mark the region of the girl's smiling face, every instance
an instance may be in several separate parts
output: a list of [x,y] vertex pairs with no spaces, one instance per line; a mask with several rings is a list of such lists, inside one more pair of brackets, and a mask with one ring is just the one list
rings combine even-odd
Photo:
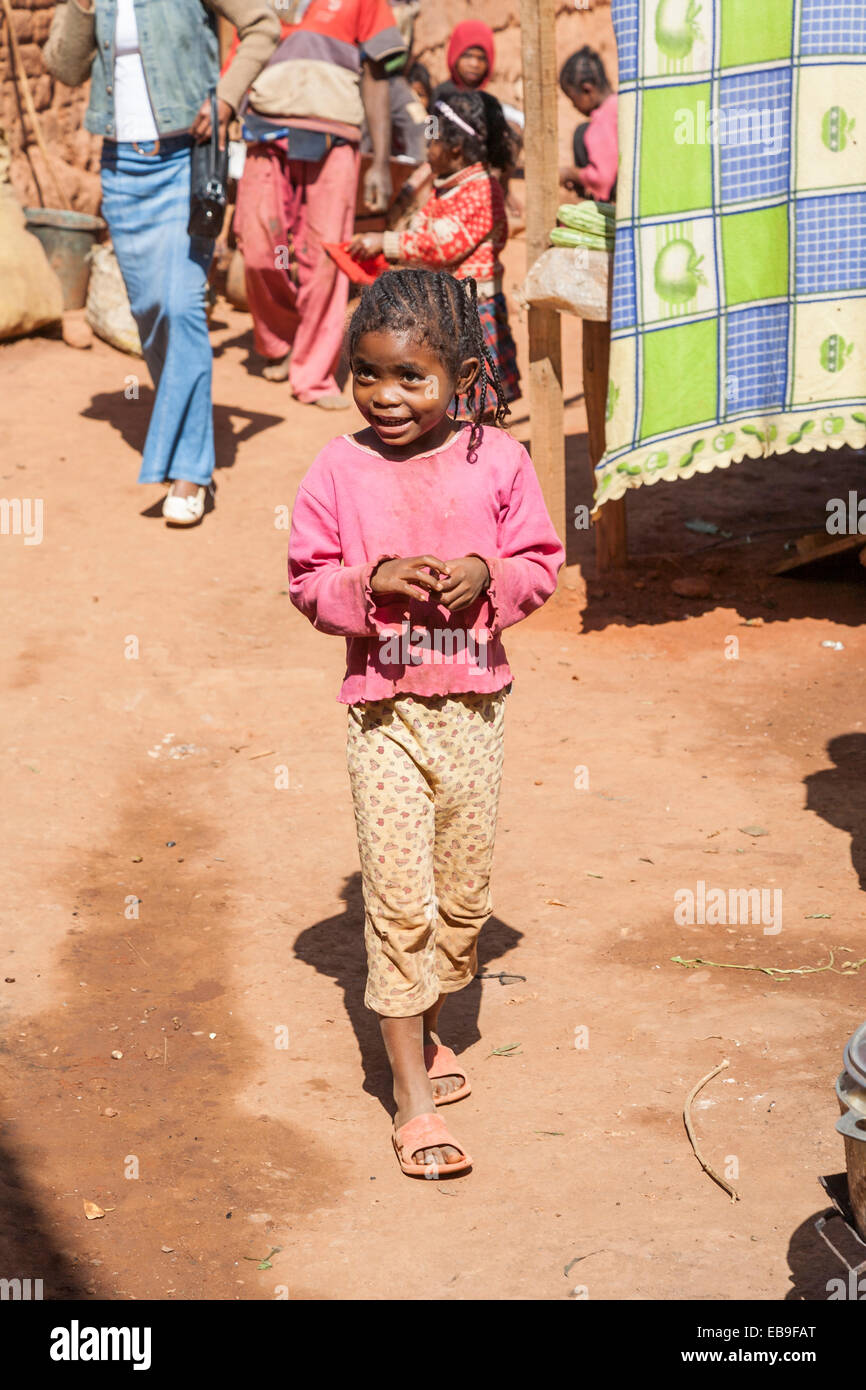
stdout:
[[377,331],[363,334],[357,343],[352,364],[354,400],[364,418],[391,453],[411,455],[419,450],[415,447],[421,439],[425,448],[434,448],[447,439],[453,425],[447,411],[456,391],[465,392],[479,375],[480,363],[476,357],[464,360],[456,379],[432,347],[410,332]]

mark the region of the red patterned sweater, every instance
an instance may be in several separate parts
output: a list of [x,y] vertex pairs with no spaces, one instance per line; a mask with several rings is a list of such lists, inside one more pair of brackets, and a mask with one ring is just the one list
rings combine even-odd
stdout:
[[499,257],[507,239],[507,220],[502,186],[483,164],[477,163],[435,183],[435,192],[428,201],[412,218],[407,228],[401,231],[385,231],[383,252],[390,261],[448,271],[458,279],[473,277],[477,281],[479,299],[491,298],[501,290],[503,270]]

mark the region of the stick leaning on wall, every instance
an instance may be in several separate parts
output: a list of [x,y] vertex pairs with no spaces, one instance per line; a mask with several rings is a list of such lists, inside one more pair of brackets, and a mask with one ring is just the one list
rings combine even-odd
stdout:
[[[0,0],[8,28],[11,58],[14,74],[19,80],[20,88],[31,124],[36,143],[42,157],[46,170],[57,193],[61,207],[65,210],[70,211],[70,203],[60,183],[43,137],[28,78],[23,64],[16,34],[10,0]],[[26,144],[26,130],[24,136]]]

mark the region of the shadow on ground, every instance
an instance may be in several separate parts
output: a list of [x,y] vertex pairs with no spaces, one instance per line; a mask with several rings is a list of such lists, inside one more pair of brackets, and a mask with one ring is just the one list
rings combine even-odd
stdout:
[[[630,491],[626,496],[629,560],[627,568],[599,575],[595,562],[595,528],[586,528],[586,513],[575,508],[591,510],[593,485],[585,433],[566,438],[567,564],[579,564],[589,584],[583,630],[601,630],[613,623],[629,626],[652,625],[680,620],[721,607],[735,609],[744,620],[787,621],[809,617],[854,626],[862,623],[866,609],[866,571],[853,553],[783,576],[773,575],[773,568],[793,555],[785,545],[808,533],[825,530],[830,498],[846,499],[851,490],[866,498],[866,455],[845,449],[743,462],[686,480],[658,483]],[[707,597],[696,599],[680,598],[671,587],[675,579],[692,578],[705,581]],[[685,523],[696,520],[719,527],[716,535],[695,533]]]
[[[4,1218],[0,1226],[0,1276],[5,1280],[30,1280],[30,1298],[73,1300],[83,1297],[83,1289],[73,1262],[58,1248],[49,1230],[39,1201],[32,1189],[27,1174],[34,1158],[23,1138],[17,1153],[12,1151],[12,1144],[19,1144],[15,1122],[4,1121],[2,1126],[5,1141],[0,1148],[0,1199]],[[21,1295],[26,1295],[27,1286],[22,1283]],[[33,1281],[41,1281],[41,1287]]]
[[[791,1286],[785,1296],[785,1301],[799,1301],[820,1302],[827,1301],[831,1293],[835,1293],[837,1301],[840,1294],[847,1292],[849,1284],[849,1272],[841,1258],[832,1252],[815,1228],[816,1218],[827,1213],[832,1208],[822,1208],[799,1225],[792,1234],[788,1252]],[[835,1218],[828,1229],[848,1260],[857,1259],[856,1244],[841,1222]],[[842,1285],[831,1282],[842,1280]]]
[[803,780],[806,790],[806,809],[814,812],[829,824],[846,832],[851,836],[851,860],[862,890],[866,892],[866,733],[849,733],[835,737],[828,742],[826,752],[834,766],[812,773]]
[[[156,1298],[234,1299],[260,1296],[254,1280],[241,1278],[251,1242],[247,1216],[267,1205],[273,1214],[258,1230],[264,1242],[281,1219],[292,1223],[331,1198],[344,1168],[315,1135],[277,1119],[267,1088],[257,1092],[258,1114],[235,1096],[265,1069],[274,1041],[240,1025],[231,944],[233,879],[215,851],[225,834],[177,804],[188,796],[196,774],[177,763],[149,769],[149,781],[122,781],[110,829],[93,854],[54,869],[70,925],[55,939],[58,996],[54,1007],[19,1022],[2,1055],[14,1070],[17,1120],[4,1126],[0,1189],[6,1208],[0,1234],[0,1277],[42,1277],[45,1299]],[[105,1216],[86,1220],[83,1201],[101,1205]]]
[[[380,1034],[377,1015],[365,1007],[366,956],[364,942],[364,912],[360,872],[355,872],[345,879],[342,892],[346,910],[321,921],[301,932],[295,943],[295,955],[322,974],[334,978],[343,991],[346,1010],[357,1038],[365,1074],[363,1089],[378,1099],[389,1113],[393,1113],[392,1082]],[[443,1035],[458,1054],[479,1040],[478,1016],[482,985],[477,978],[472,984],[446,1001],[442,1016]],[[479,937],[478,970],[482,971],[516,947],[523,935],[494,916],[487,922]]]
[[[110,424],[136,453],[142,454],[154,400],[154,390],[148,386],[140,386],[138,399],[127,399],[121,391],[100,393],[92,397],[90,406],[81,413],[84,418],[103,421]],[[215,402],[213,407],[216,469],[234,467],[240,446],[264,431],[284,422],[284,415],[247,410],[239,406],[228,406]],[[240,429],[236,429],[234,423],[237,419],[242,422]]]

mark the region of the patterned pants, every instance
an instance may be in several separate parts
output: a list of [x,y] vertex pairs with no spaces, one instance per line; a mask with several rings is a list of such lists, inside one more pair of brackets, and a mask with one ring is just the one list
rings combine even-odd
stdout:
[[464,694],[447,697],[402,696],[350,706],[347,751],[363,880],[368,977],[364,1004],[381,1015],[404,1018],[425,1012],[441,994],[461,990],[475,975],[477,937],[493,908],[489,885],[503,756],[504,690],[491,694]]

